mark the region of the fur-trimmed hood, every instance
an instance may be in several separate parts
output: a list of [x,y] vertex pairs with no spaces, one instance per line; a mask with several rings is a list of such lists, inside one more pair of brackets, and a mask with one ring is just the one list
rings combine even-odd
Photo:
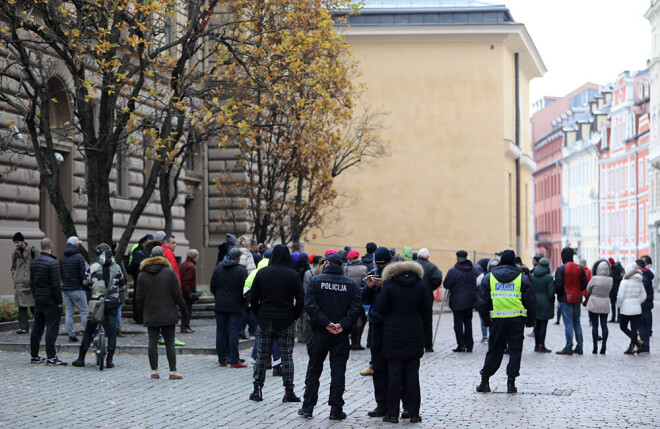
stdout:
[[637,266],[635,263],[632,263],[627,266],[626,265],[624,279],[628,279],[636,275],[640,276],[639,277],[638,280],[641,281],[642,277],[642,272]]
[[145,259],[140,265],[140,271],[147,271],[153,273],[159,272],[162,268],[167,267],[171,267],[169,260],[164,257],[160,256],[150,257]]
[[407,273],[411,273],[420,279],[423,279],[424,274],[422,266],[418,263],[413,261],[404,261],[398,262],[391,263],[384,268],[382,276],[384,281],[388,281],[392,280],[396,277]]

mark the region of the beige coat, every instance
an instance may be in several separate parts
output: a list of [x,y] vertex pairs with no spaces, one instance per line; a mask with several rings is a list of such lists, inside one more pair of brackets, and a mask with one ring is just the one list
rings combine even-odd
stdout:
[[613,280],[610,276],[610,269],[609,262],[605,260],[597,262],[596,270],[587,287],[587,293],[589,297],[586,308],[588,312],[599,314],[609,314],[610,310],[610,305],[609,294],[613,284]]
[[21,307],[34,307],[35,303],[33,295],[30,286],[30,267],[33,260],[39,255],[39,251],[35,248],[26,243],[23,250],[15,249],[12,255],[12,261],[11,270],[14,283],[15,301],[16,306]]

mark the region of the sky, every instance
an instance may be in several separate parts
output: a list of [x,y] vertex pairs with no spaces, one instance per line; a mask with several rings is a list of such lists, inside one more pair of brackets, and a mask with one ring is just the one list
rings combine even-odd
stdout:
[[505,4],[516,21],[525,24],[548,70],[544,76],[533,80],[530,87],[530,103],[534,102],[546,95],[562,97],[586,82],[603,84],[614,81],[619,74],[626,70],[633,71],[646,69],[646,60],[650,57],[651,34],[650,23],[643,17],[650,5],[650,0],[502,0],[500,4]]

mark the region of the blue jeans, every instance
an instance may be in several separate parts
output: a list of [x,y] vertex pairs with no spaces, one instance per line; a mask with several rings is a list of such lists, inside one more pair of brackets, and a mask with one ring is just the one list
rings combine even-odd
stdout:
[[74,306],[78,308],[81,316],[81,321],[83,326],[86,326],[87,322],[88,305],[87,301],[86,292],[82,290],[67,290],[61,292],[65,303],[65,320],[66,330],[69,337],[75,337],[73,317],[74,313]]
[[121,327],[121,317],[123,304],[118,307],[116,323],[116,329],[120,329]]
[[575,332],[576,344],[576,348],[583,349],[583,338],[580,320],[580,311],[581,303],[565,303],[561,302],[561,314],[564,320],[566,343],[565,349],[572,349],[573,345],[573,332]]
[[[273,362],[272,365],[277,365],[281,364],[281,355],[277,338],[274,338],[272,345],[272,358]],[[251,354],[252,359],[256,362],[257,356],[257,339],[255,334],[255,336],[252,353]],[[256,324],[258,331],[258,320]]]
[[220,312],[216,312],[216,350],[219,363],[225,363],[234,364],[238,362],[239,358],[238,347],[239,335],[242,319],[242,314],[238,313]]

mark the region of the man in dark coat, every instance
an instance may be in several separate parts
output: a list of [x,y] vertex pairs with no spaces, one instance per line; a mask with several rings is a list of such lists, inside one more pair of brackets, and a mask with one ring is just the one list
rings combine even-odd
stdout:
[[39,346],[45,329],[46,331],[46,365],[63,366],[68,364],[59,360],[56,354],[55,344],[59,331],[62,308],[62,297],[59,266],[53,253],[53,242],[48,238],[43,238],[41,242],[41,254],[34,259],[30,266],[30,286],[35,299],[34,323],[30,338],[31,354],[31,363],[42,363],[44,359],[39,356]]
[[129,257],[129,263],[127,271],[133,278],[134,282],[133,309],[133,319],[138,324],[143,324],[142,310],[138,305],[135,296],[137,285],[137,280],[140,273],[140,266],[143,261],[150,256],[151,248],[147,249],[147,243],[154,240],[154,235],[148,234],[141,238],[135,246],[131,250]]
[[226,236],[226,241],[218,246],[218,250],[217,263],[219,263],[223,261],[230,248],[235,247],[237,239],[233,234],[227,233]]
[[457,344],[457,348],[453,349],[454,352],[472,352],[474,343],[472,333],[472,318],[477,299],[477,287],[476,280],[479,274],[469,259],[467,259],[467,252],[463,250],[456,252],[457,262],[448,272],[444,284],[444,288],[451,293],[450,296],[449,305],[453,313],[454,324],[454,328]]
[[511,250],[506,250],[501,253],[499,265],[485,275],[479,288],[477,308],[483,320],[484,326],[490,326],[489,345],[481,375],[481,383],[477,388],[477,392],[485,393],[490,391],[489,378],[496,373],[500,366],[503,357],[504,351],[508,343],[509,361],[507,368],[507,393],[516,393],[515,380],[519,373],[524,336],[524,326],[532,327],[535,321],[537,304],[535,292],[528,276],[523,275],[522,271],[515,266],[515,252]]
[[384,320],[383,329],[383,353],[387,360],[388,372],[387,414],[382,420],[391,423],[398,423],[399,405],[403,394],[407,415],[411,423],[421,422],[420,411],[421,397],[419,379],[420,358],[424,355],[424,334],[423,319],[431,310],[428,300],[428,295],[423,280],[423,268],[415,262],[406,261],[390,264],[383,272],[383,286],[377,306],[378,312]]
[[65,323],[70,343],[79,341],[75,334],[73,321],[74,307],[78,307],[81,317],[81,321],[84,328],[87,323],[87,318],[88,306],[86,293],[83,286],[83,280],[85,279],[86,263],[84,258],[79,251],[80,242],[78,237],[73,236],[68,239],[66,248],[64,249],[63,256],[60,261],[60,271],[62,282],[62,292],[64,301],[66,305],[65,310]]
[[376,243],[370,242],[366,244],[366,251],[365,255],[361,258],[361,262],[366,266],[369,271],[375,268],[374,259],[374,254],[378,247],[377,247]]
[[612,277],[613,281],[613,285],[610,291],[609,295],[612,312],[611,320],[609,320],[609,323],[618,323],[619,321],[616,304],[618,291],[620,284],[623,278],[624,271],[623,268],[619,262],[615,262],[613,258],[609,257],[608,260],[612,268],[610,276]]
[[[442,285],[443,279],[443,273],[436,265],[429,261],[430,253],[428,249],[422,248],[417,253],[417,257],[416,261],[422,266],[424,273],[424,283],[426,288],[429,305],[432,307],[433,303],[433,293]],[[432,310],[425,315],[424,326],[424,343],[426,352],[433,352],[433,333]]]
[[650,334],[652,331],[652,324],[651,311],[654,306],[654,297],[653,280],[655,276],[650,270],[646,268],[646,261],[643,259],[639,259],[635,262],[642,272],[643,278],[643,285],[646,292],[646,300],[641,304],[642,312],[642,317],[640,323],[644,325],[647,328],[640,330],[640,338],[644,343],[638,353],[650,353]]
[[305,308],[309,316],[312,327],[311,339],[308,343],[309,360],[305,382],[305,391],[303,405],[298,414],[309,419],[318,400],[319,381],[326,356],[330,354],[331,379],[329,404],[331,408],[329,419],[334,420],[343,420],[347,415],[343,412],[346,364],[349,356],[349,334],[362,310],[362,306],[358,287],[355,281],[343,275],[342,260],[338,254],[330,254],[326,259],[322,274],[312,278],[305,294]]
[[271,355],[273,340],[277,340],[281,352],[283,384],[285,388],[283,402],[301,402],[294,392],[294,366],[292,354],[295,343],[295,322],[301,314],[304,307],[304,293],[300,276],[291,268],[292,262],[289,250],[286,246],[278,244],[274,248],[268,265],[257,272],[250,290],[250,303],[259,324],[257,334],[257,357],[254,369],[254,389],[249,399],[256,401],[261,401],[267,363]]
[[247,271],[239,262],[242,253],[238,247],[234,247],[229,250],[226,258],[221,262],[217,264],[213,272],[210,284],[210,291],[215,297],[216,333],[216,350],[220,367],[224,367],[228,364],[233,368],[243,368],[247,366],[239,361],[238,345],[244,306],[243,288],[247,275]]
[[371,372],[373,376],[374,394],[376,405],[375,409],[368,412],[368,416],[373,417],[384,417],[387,412],[387,394],[389,382],[388,367],[387,361],[383,353],[383,326],[384,318],[379,314],[378,303],[382,289],[383,281],[382,274],[387,265],[391,262],[392,257],[387,247],[379,247],[374,254],[374,262],[376,266],[365,278],[360,292],[362,298],[363,304],[369,306],[368,318],[371,332]]

